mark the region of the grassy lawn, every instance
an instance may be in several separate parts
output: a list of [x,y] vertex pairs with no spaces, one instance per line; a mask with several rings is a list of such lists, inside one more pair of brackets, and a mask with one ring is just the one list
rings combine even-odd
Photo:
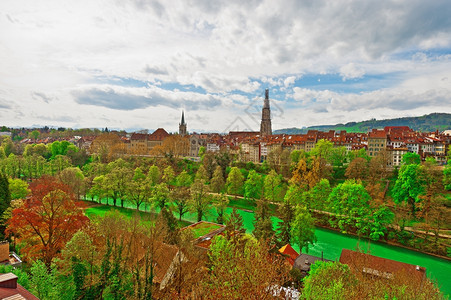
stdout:
[[[96,206],[90,207],[85,210],[85,214],[88,218],[92,218],[95,216],[104,216],[108,212],[113,210],[117,211],[128,218],[133,218],[131,217],[138,213],[141,218],[144,222],[152,220],[150,219],[156,218],[157,214],[153,212],[136,211],[136,209],[124,208],[105,205],[98,205]],[[177,221],[180,227],[184,227],[190,225],[190,222],[184,220],[180,221]],[[87,203],[92,203],[91,201]]]
[[216,224],[206,223],[201,223],[191,227],[189,227],[189,228],[193,234],[193,237],[196,239],[205,235],[217,229],[221,228],[221,226]]

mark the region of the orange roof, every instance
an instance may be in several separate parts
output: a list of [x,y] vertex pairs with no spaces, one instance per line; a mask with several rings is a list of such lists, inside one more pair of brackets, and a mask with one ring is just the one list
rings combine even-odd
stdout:
[[286,244],[286,245],[279,249],[279,252],[283,254],[289,256],[285,258],[287,259],[288,263],[289,262],[291,266],[293,266],[296,259],[299,255],[292,247],[290,244]]

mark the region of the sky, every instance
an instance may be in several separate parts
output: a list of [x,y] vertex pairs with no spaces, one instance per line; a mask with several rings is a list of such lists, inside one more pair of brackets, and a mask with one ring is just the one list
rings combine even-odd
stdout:
[[177,131],[183,109],[189,132],[227,132],[231,130],[258,130],[265,89],[269,89],[273,129],[344,123],[354,121],[415,116],[436,112],[451,113],[451,5],[449,0],[342,1],[338,0],[293,1],[193,0],[182,1],[112,0],[46,1],[1,0],[0,5],[0,124],[13,127],[52,126],[74,128],[103,128],[128,130],[165,128],[169,132]]

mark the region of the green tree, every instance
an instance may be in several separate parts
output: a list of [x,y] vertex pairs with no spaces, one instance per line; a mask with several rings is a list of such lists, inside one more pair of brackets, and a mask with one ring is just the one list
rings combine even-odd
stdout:
[[164,169],[163,174],[163,178],[162,176],[163,181],[167,183],[167,184],[171,184],[173,181],[175,177],[175,174],[173,168],[170,166],[168,166]]
[[451,165],[448,165],[444,168],[443,173],[443,183],[446,190],[451,190]]
[[164,183],[157,184],[154,188],[152,192],[152,200],[155,206],[161,209],[167,207],[169,200],[169,190],[167,184],[163,182]]
[[136,210],[139,210],[139,208],[144,202],[148,201],[151,195],[150,182],[149,184],[148,178],[143,172],[141,168],[137,167],[134,171],[134,174],[131,181],[127,183],[126,191],[126,195],[127,199],[133,202],[136,206]]
[[335,299],[333,300],[355,299],[353,296],[355,288],[357,284],[357,280],[347,265],[336,262],[332,262],[316,261],[311,267],[309,274],[304,280],[304,287],[301,299],[314,300],[326,300]]
[[376,241],[378,240],[386,234],[388,226],[393,222],[394,216],[393,212],[386,206],[382,205],[377,208],[372,215],[372,222],[369,223],[370,229],[369,227],[370,235],[369,233],[370,238]]
[[217,223],[222,224],[224,223],[224,214],[227,207],[229,203],[229,197],[223,194],[221,194],[219,195],[214,197],[214,200],[213,205],[215,208],[218,216],[216,220]]
[[43,300],[64,299],[72,299],[75,293],[75,287],[72,280],[72,277],[63,276],[59,274],[57,270],[55,265],[53,264],[49,272],[46,265],[38,259],[33,265],[30,270],[31,274],[31,283],[30,281],[31,290],[38,298]]
[[223,191],[225,185],[222,168],[219,166],[217,166],[213,174],[210,185],[211,191],[215,193],[219,193],[222,191]]
[[244,177],[240,171],[238,167],[232,167],[227,179],[227,192],[230,194],[235,195],[242,194],[242,192],[244,181]]
[[175,209],[179,215],[179,221],[181,221],[184,214],[186,214],[189,210],[189,201],[191,197],[190,190],[188,187],[183,187],[185,186],[178,187],[177,185],[170,193],[170,198],[172,199]]
[[9,183],[9,188],[11,195],[11,200],[19,199],[23,199],[28,195],[30,191],[28,188],[28,184],[24,181],[20,179],[14,179],[10,178],[8,179]]
[[[336,214],[335,217],[338,222],[338,226],[344,233],[353,228],[357,228],[360,233],[366,230],[367,228],[368,221],[371,215],[371,211],[369,205],[371,198],[368,193],[362,185],[362,184],[353,180],[348,180],[343,183],[336,186],[329,195],[328,201],[332,212]],[[335,221],[331,219],[332,224],[333,226]]]
[[201,164],[199,167],[198,171],[196,172],[195,179],[201,179],[208,183],[209,179],[208,173],[205,167]]
[[256,199],[260,199],[262,198],[263,188],[263,180],[261,176],[255,170],[251,170],[248,175],[247,179],[244,184],[244,197],[247,198]]
[[282,180],[281,176],[277,174],[274,170],[271,170],[269,174],[265,177],[264,182],[264,194],[265,198],[272,202],[275,202],[279,200],[280,195],[282,187]]
[[421,196],[425,191],[425,187],[424,189],[425,182],[423,177],[421,173],[421,169],[420,165],[414,164],[411,164],[402,166],[399,172],[398,177],[393,188],[392,193],[394,201],[398,204],[402,202],[407,202],[411,207],[411,212],[414,219],[416,215],[416,203],[421,202]]
[[419,154],[410,152],[407,152],[407,153],[403,155],[402,160],[403,161],[401,161],[403,165],[415,164],[418,165],[421,163],[421,158]]
[[9,182],[7,177],[4,173],[0,173],[0,216],[10,207],[11,203],[11,194],[9,186]]
[[176,178],[176,185],[179,186],[188,187],[192,184],[192,180],[190,175],[185,171],[182,171]]
[[204,180],[200,179],[196,179],[191,187],[191,207],[193,211],[197,214],[197,221],[201,221],[210,206],[211,202],[209,195],[208,196],[209,189]]
[[272,240],[275,234],[271,218],[271,214],[268,200],[265,198],[261,198],[263,199],[257,200],[257,206],[254,215],[254,226],[253,235],[258,239],[268,240]]
[[294,218],[291,224],[291,240],[299,245],[301,249],[305,247],[308,251],[309,244],[313,245],[316,241],[314,222],[314,218],[310,214],[306,207],[301,205],[297,205]]
[[147,176],[151,185],[154,186],[158,184],[161,176],[160,171],[158,167],[154,165],[152,165],[149,169]]
[[290,243],[291,239],[291,235],[292,223],[294,219],[295,213],[295,206],[294,206],[296,199],[296,194],[299,189],[296,185],[291,185],[288,190],[284,198],[283,203],[279,207],[278,212],[278,216],[282,220],[278,222],[278,226],[277,237],[280,243],[283,245]]

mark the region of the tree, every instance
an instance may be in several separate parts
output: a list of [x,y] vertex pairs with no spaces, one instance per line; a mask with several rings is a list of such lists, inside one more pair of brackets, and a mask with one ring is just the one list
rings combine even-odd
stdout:
[[179,215],[179,221],[181,221],[184,214],[186,214],[189,210],[189,201],[191,197],[190,190],[189,188],[182,186],[180,187],[175,187],[170,193],[170,197],[174,203],[175,209]]
[[407,152],[407,153],[403,155],[401,163],[403,164],[401,165],[405,165],[414,164],[419,165],[421,162],[421,158],[419,154],[410,152]]
[[229,203],[229,199],[226,195],[222,194],[221,194],[213,198],[215,199],[214,200],[213,205],[215,207],[218,217],[217,216],[216,222],[220,224],[223,224],[225,220],[224,219],[224,213]]
[[273,227],[270,210],[269,203],[265,197],[257,201],[257,206],[256,210],[254,214],[254,226],[253,235],[258,239],[262,239],[269,242],[273,238],[275,233]]
[[[329,195],[328,201],[332,212],[336,214],[335,217],[338,222],[338,226],[344,233],[356,227],[360,232],[364,232],[367,228],[367,224],[371,214],[369,203],[371,199],[369,195],[361,183],[353,180],[348,180],[343,183],[336,186]],[[331,224],[334,225],[334,220],[330,220]]]
[[31,258],[40,258],[49,269],[53,260],[64,246],[71,238],[73,234],[85,225],[89,220],[79,208],[82,204],[78,202],[68,186],[59,182],[56,178],[45,176],[30,184],[31,193],[31,197],[25,200],[22,207],[13,210],[11,219],[7,229],[8,234],[14,233],[18,240],[24,242],[25,246],[22,250],[26,257]]
[[309,274],[304,280],[304,286],[302,299],[314,300],[345,299],[354,299],[355,287],[357,284],[357,280],[350,270],[348,266],[337,262],[332,262],[316,261],[311,267]]
[[126,193],[127,199],[132,201],[136,206],[136,210],[139,210],[139,208],[144,202],[148,200],[151,195],[150,185],[148,179],[141,169],[138,167],[134,170],[134,174],[132,179],[127,185],[126,189]]
[[210,197],[208,195],[209,189],[204,180],[200,179],[196,179],[191,187],[191,207],[193,211],[197,214],[197,222],[201,221],[208,209],[211,203]]
[[393,188],[392,194],[394,201],[398,204],[405,201],[411,206],[411,212],[413,217],[415,218],[416,210],[416,203],[421,201],[420,195],[424,194],[424,186],[425,182],[421,173],[421,167],[416,164],[411,164],[402,166],[399,172],[398,177]]
[[209,178],[208,173],[204,166],[201,164],[196,174],[195,179],[201,179],[205,181],[206,182],[208,182]]
[[365,159],[360,157],[356,157],[355,159],[351,161],[346,170],[345,175],[348,179],[358,179],[365,180],[368,175],[368,161]]
[[155,206],[161,209],[167,207],[169,198],[169,190],[167,184],[163,182],[164,183],[157,184],[154,188],[152,192],[152,200]]
[[220,166],[217,166],[213,174],[210,185],[211,191],[215,193],[220,193],[224,188],[225,184],[222,170]]
[[451,165],[448,165],[444,168],[443,173],[443,183],[446,190],[451,190]]
[[275,202],[279,200],[280,195],[282,187],[282,185],[281,187],[282,181],[281,176],[277,174],[274,170],[271,170],[269,174],[265,177],[264,182],[264,194],[265,198],[272,202]]
[[31,274],[30,290],[42,300],[63,299],[73,299],[75,292],[75,287],[71,277],[61,276],[58,271],[55,265],[51,265],[50,272],[48,268],[42,261],[38,260],[33,265],[30,270]]
[[277,235],[279,242],[283,245],[290,243],[291,239],[291,235],[292,223],[294,219],[295,213],[294,203],[295,200],[293,196],[296,194],[296,190],[298,190],[298,186],[292,185],[288,190],[286,195],[285,195],[283,203],[279,207],[278,212],[278,216],[282,220],[278,222],[278,228]]
[[59,173],[58,172],[58,177],[61,182],[67,185],[71,188],[73,193],[76,195],[77,199],[80,199],[83,194],[84,196],[85,190],[85,185],[84,187],[85,180],[84,176],[81,170],[77,167],[70,167],[63,170]]
[[291,240],[299,245],[301,250],[304,246],[308,250],[309,243],[313,245],[316,241],[314,222],[314,220],[305,206],[299,205],[296,208],[294,219],[291,223]]
[[163,172],[163,176],[162,178],[165,183],[170,184],[172,183],[175,177],[175,174],[173,168],[170,166],[169,166],[165,168]]
[[0,215],[2,215],[10,205],[11,203],[11,195],[8,178],[7,178],[6,174],[0,173]]
[[244,178],[242,174],[239,169],[239,168],[236,167],[232,167],[227,179],[227,192],[230,194],[235,195],[242,194],[242,190],[244,181]]
[[23,199],[28,195],[30,191],[28,188],[28,184],[24,181],[20,179],[14,179],[10,178],[8,179],[9,183],[9,189],[11,193],[11,200],[19,199]]
[[176,185],[179,186],[188,187],[192,184],[192,180],[190,175],[185,171],[182,171],[176,178]]
[[248,175],[247,179],[244,184],[244,194],[245,198],[257,199],[261,199],[262,198],[263,190],[263,180],[261,176],[255,170],[251,170]]
[[268,299],[272,298],[272,288],[281,286],[287,279],[287,268],[282,257],[276,254],[269,253],[269,248],[264,241],[257,241],[253,239],[248,239],[239,243],[235,239],[229,240],[219,235],[214,238],[210,248],[209,256],[210,266],[210,272],[205,275],[201,283],[202,290],[198,292],[207,299]]
[[158,167],[154,165],[152,165],[149,169],[148,174],[148,178],[151,185],[152,186],[154,186],[159,183],[160,179],[161,176],[160,171]]

